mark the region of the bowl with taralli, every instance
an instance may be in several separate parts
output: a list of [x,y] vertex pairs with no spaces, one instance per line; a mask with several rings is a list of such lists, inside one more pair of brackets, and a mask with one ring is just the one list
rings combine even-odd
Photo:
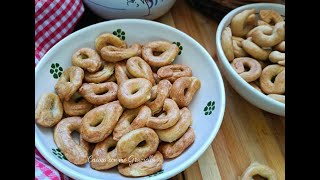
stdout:
[[210,55],[200,44],[184,33],[172,27],[152,21],[133,19],[123,19],[104,22],[87,27],[72,34],[62,40],[49,50],[37,66],[35,72],[35,145],[43,156],[54,166],[66,175],[75,179],[167,179],[183,171],[196,161],[213,141],[219,129],[223,118],[225,107],[225,92],[222,77],[214,61]]
[[224,74],[231,85],[242,97],[257,107],[274,114],[285,116],[285,6],[280,4],[264,3],[256,3],[239,7],[229,12],[220,22],[217,30],[216,39],[217,53],[223,75]]

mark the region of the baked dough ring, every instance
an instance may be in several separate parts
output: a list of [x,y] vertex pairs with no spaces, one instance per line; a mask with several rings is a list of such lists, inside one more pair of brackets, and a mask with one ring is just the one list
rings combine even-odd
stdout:
[[80,67],[90,72],[94,72],[98,71],[102,64],[100,57],[96,51],[90,48],[81,48],[72,55],[72,65]]
[[277,180],[277,177],[274,171],[274,170],[269,167],[256,162],[252,163],[250,165],[245,171],[241,177],[241,180],[252,180],[254,175],[259,175],[269,180]]
[[150,81],[144,78],[133,78],[135,79],[130,79],[125,81],[119,85],[119,89],[117,95],[118,98],[121,104],[125,107],[129,109],[132,109],[136,108],[140,106],[146,102],[151,98],[151,91],[152,85]]
[[256,13],[256,10],[254,9],[247,9],[249,10],[245,10],[240,13],[239,13],[232,18],[231,23],[230,25],[231,29],[233,35],[239,37],[245,37],[248,32],[255,26],[251,25],[248,25],[248,17],[251,15]]
[[101,83],[107,81],[110,76],[114,73],[115,64],[113,63],[111,63],[103,62],[101,68],[96,72],[92,73],[85,71],[84,76],[85,81],[91,83]]
[[226,27],[223,31],[221,37],[221,45],[225,55],[229,62],[233,61],[234,57],[233,45],[232,38],[232,33],[230,27]]
[[185,65],[179,64],[171,64],[173,65],[169,65],[159,68],[157,72],[159,78],[163,79],[167,79],[168,80],[172,83],[177,79],[181,77],[190,77],[192,76],[192,72],[191,68]]
[[285,59],[285,53],[282,53],[278,51],[272,51],[269,55],[269,60],[274,63],[278,63],[280,61],[284,61]]
[[89,159],[91,160],[90,163],[91,168],[98,170],[106,170],[111,168],[119,164],[119,162],[117,156],[117,149],[115,148],[109,152],[109,149],[113,147],[116,147],[117,141],[113,140],[112,136],[109,136],[104,140],[96,144],[93,151],[91,156]]
[[180,118],[180,115],[179,108],[175,101],[171,100],[173,99],[166,98],[164,102],[163,109],[166,113],[165,115],[164,112],[161,116],[157,117],[150,117],[146,124],[146,126],[154,129],[166,129],[175,125]]
[[138,78],[144,78],[149,80],[152,84],[153,85],[155,85],[155,81],[153,75],[153,73],[150,66],[141,58],[139,57],[131,57],[131,58],[127,60],[126,67],[129,73],[135,77]]
[[88,160],[89,143],[83,140],[83,139],[80,134],[80,144],[75,142],[70,134],[74,131],[80,131],[81,123],[81,118],[79,117],[70,117],[61,120],[54,129],[54,141],[57,146],[62,152],[70,162],[76,165],[81,165],[85,164]]
[[145,176],[155,173],[162,169],[163,163],[163,158],[162,154],[158,151],[156,151],[154,155],[144,161],[142,161],[129,165],[124,164],[120,164],[118,165],[118,169],[119,173],[125,176],[130,176],[134,177]]
[[[260,83],[262,91],[267,94],[281,94],[285,93],[285,67],[284,67],[280,65],[272,64],[274,65],[270,65],[263,69],[260,78]],[[272,80],[274,78],[275,76],[275,79],[273,83]]]
[[[145,44],[142,48],[142,56],[145,61],[151,66],[157,67],[161,67],[172,63],[174,61],[180,50],[177,45],[166,41],[155,41]],[[155,57],[154,52],[162,52],[162,54],[158,56],[156,56]]]
[[272,34],[270,34],[264,30],[258,30],[253,32],[251,36],[252,36],[252,41],[254,42],[261,47],[271,47],[276,45],[285,40],[285,22],[278,22],[273,29]]
[[108,62],[116,62],[120,61],[136,56],[140,56],[141,54],[141,45],[136,43],[134,44],[133,44],[128,48],[120,48],[113,46],[106,46],[101,49],[101,55],[102,59]]
[[[252,58],[246,57],[240,57],[242,58],[237,58],[233,60],[232,64],[231,64],[234,70],[247,82],[251,82],[256,80],[260,77],[262,70],[260,63],[256,60]],[[248,72],[247,70],[246,72],[245,67],[249,67],[250,68]]]
[[162,156],[166,159],[169,159],[174,158],[178,156],[183,152],[193,143],[195,139],[195,135],[194,130],[190,127],[189,127],[186,133],[180,138],[176,141],[171,143],[161,143],[158,148],[158,150],[164,155]]
[[[146,127],[136,129],[130,132],[123,136],[122,137],[118,142],[116,147],[117,149],[117,155],[120,160],[121,158],[121,163],[127,164],[132,163],[132,159],[134,161],[138,160],[139,161],[144,159],[155,153],[159,144],[159,139],[157,135],[154,130]],[[139,143],[143,142],[144,140],[145,142],[144,146],[139,146]]]
[[129,132],[133,130],[145,127],[147,121],[151,116],[151,109],[146,106],[141,106],[141,107],[134,109],[128,109],[124,111],[119,120],[113,131],[113,139],[117,141],[121,139],[120,138]]
[[255,59],[263,61],[268,59],[269,55],[271,52],[271,50],[269,49],[264,49],[260,47],[256,44],[253,42],[251,37],[250,37],[247,39],[242,41],[242,48]]
[[63,104],[63,108],[66,114],[70,115],[71,116],[81,116],[85,114],[93,108],[93,105],[91,104],[85,99],[78,93],[78,92],[74,93],[74,94],[69,101],[64,101]]
[[127,48],[127,44],[122,40],[118,37],[110,33],[105,33],[100,35],[96,38],[95,43],[96,50],[100,53],[101,49],[106,46],[111,45],[120,48]]
[[63,115],[63,109],[62,104],[58,96],[54,93],[44,93],[40,98],[37,105],[35,113],[35,121],[40,125],[46,127],[51,127],[57,124],[61,119]]
[[167,80],[161,80],[158,85],[152,87],[151,94],[151,99],[145,103],[151,110],[153,115],[161,111],[164,103],[165,99],[169,97],[169,93],[172,86],[172,84]]
[[133,77],[129,72],[127,69],[126,64],[126,62],[122,61],[121,62],[117,62],[115,66],[115,77],[118,84],[119,85],[125,81],[129,79],[133,78]]
[[272,48],[275,50],[282,51],[280,52],[285,52],[285,41],[283,41],[281,42]]
[[273,28],[271,26],[267,25],[262,25],[258,26],[252,29],[248,32],[246,36],[247,38],[252,36],[252,33],[256,31],[263,31],[264,33],[269,35],[272,34]]
[[92,143],[96,143],[101,141],[103,140],[111,134],[121,115],[123,111],[123,107],[120,105],[119,101],[114,101],[107,104],[102,105],[95,108],[86,113],[82,120],[81,129],[81,134],[85,140]]
[[171,142],[175,141],[181,137],[188,129],[188,128],[192,123],[192,117],[191,113],[188,108],[185,107],[180,110],[180,118],[177,123],[173,126],[167,129],[161,130],[155,130],[161,141],[167,142]]
[[201,86],[201,84],[200,80],[195,77],[181,77],[174,82],[170,91],[170,97],[177,103],[180,108],[188,106],[192,100],[193,97],[198,90]]
[[112,101],[116,100],[117,96],[118,86],[116,83],[112,82],[107,82],[98,84],[92,83],[84,83],[79,90],[80,94],[89,102],[96,105],[100,105],[105,104]]
[[79,89],[82,84],[82,82],[84,75],[84,70],[79,67],[75,66],[71,66],[62,73],[55,86],[55,90],[57,93],[60,99],[63,100],[69,101],[72,95]]

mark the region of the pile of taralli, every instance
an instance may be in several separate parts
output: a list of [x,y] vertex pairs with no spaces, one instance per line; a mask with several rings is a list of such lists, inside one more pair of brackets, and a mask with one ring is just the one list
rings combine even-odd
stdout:
[[221,45],[225,55],[233,68],[243,79],[260,92],[265,94],[269,97],[285,104],[285,22],[283,17],[277,12],[273,10],[262,10],[258,11],[255,9],[248,9],[239,13],[232,18],[230,26],[226,27],[222,33]]
[[[43,94],[38,102],[35,113],[35,122],[44,127],[54,127],[54,142],[69,161],[76,165],[83,165],[89,161],[91,168],[98,170],[106,170],[116,166],[121,175],[137,177],[149,175],[161,170],[165,159],[175,158],[184,152],[195,141],[195,131],[191,128],[192,116],[188,106],[192,100],[194,95],[201,86],[200,80],[192,76],[192,71],[190,67],[180,64],[172,64],[179,52],[178,45],[165,41],[157,41],[149,42],[143,45],[136,43],[129,46],[115,35],[108,33],[103,33],[95,39],[95,49],[87,48],[81,48],[72,55],[72,66],[68,68],[62,73],[55,86],[55,92]],[[81,134],[79,144],[71,136],[72,131],[77,131]]]

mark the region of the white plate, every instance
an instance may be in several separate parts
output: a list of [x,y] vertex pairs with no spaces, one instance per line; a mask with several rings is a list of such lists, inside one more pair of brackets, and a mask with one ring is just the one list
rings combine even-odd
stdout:
[[[156,174],[134,179],[144,179],[152,177],[152,179],[167,179],[181,172],[191,165],[199,158],[212,142],[220,127],[223,118],[225,107],[225,92],[222,78],[220,72],[212,58],[202,46],[186,34],[176,29],[166,25],[148,20],[125,19],[123,20],[115,20],[104,22],[87,27],[76,32],[63,39],[52,48],[43,58],[37,66],[35,70],[35,107],[42,93],[49,92],[54,92],[54,86],[57,80],[56,76],[59,75],[60,70],[64,70],[71,66],[71,57],[74,52],[82,47],[87,47],[94,48],[94,42],[96,37],[103,33],[108,32],[112,33],[117,31],[118,29],[129,45],[135,42],[144,43],[155,40],[167,40],[173,42],[179,42],[179,47],[182,47],[181,53],[174,62],[191,66],[194,76],[200,79],[202,84],[200,89],[194,97],[189,107],[192,113],[193,121],[192,128],[194,128],[196,136],[195,141],[188,149],[175,159],[169,160],[165,160],[162,170]],[[53,128],[43,128],[35,123],[35,145],[44,157],[54,166],[66,175],[76,179],[132,179],[123,176],[118,173],[116,168],[104,171],[98,171],[91,169],[89,163],[82,166],[77,166],[64,159],[61,153],[57,151],[57,147],[54,142],[53,137]]]

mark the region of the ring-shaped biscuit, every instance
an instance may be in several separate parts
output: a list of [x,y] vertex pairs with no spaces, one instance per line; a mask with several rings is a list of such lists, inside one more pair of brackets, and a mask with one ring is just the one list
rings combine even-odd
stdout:
[[100,68],[102,64],[100,57],[96,51],[90,48],[81,48],[72,55],[72,65],[80,67],[92,73],[98,71]]
[[133,44],[128,48],[120,48],[113,46],[106,46],[101,49],[101,56],[104,61],[108,62],[112,62],[114,63],[120,61],[136,56],[140,56],[141,54],[141,45],[136,43],[134,44]]
[[269,167],[265,165],[259,164],[261,163],[253,162],[255,163],[251,163],[249,167],[245,170],[241,177],[241,180],[252,180],[255,175],[259,175],[269,180],[277,180],[277,177],[274,171],[274,170]]
[[106,33],[99,35],[95,40],[95,45],[96,49],[100,54],[100,52],[103,47],[111,45],[120,48],[127,48],[127,44],[122,40],[118,37],[110,33]]
[[69,101],[72,96],[80,87],[82,85],[82,81],[84,77],[84,70],[79,67],[75,66],[71,66],[62,73],[55,86],[55,90],[57,93],[60,99],[63,100]]
[[285,93],[285,67],[275,64],[273,64],[268,66],[263,69],[260,78],[260,83],[262,91],[267,94],[281,94]]
[[133,79],[129,79],[125,81],[119,85],[119,89],[117,93],[117,96],[121,104],[125,107],[129,109],[133,109],[138,107],[145,103],[146,102],[151,98],[151,91],[152,85],[150,81],[144,78],[135,78]]
[[112,63],[103,62],[101,67],[97,72],[91,73],[87,71],[85,71],[84,76],[85,81],[91,83],[101,83],[107,81],[114,73],[115,65],[116,64]]
[[[260,63],[256,60],[252,58],[246,57],[240,57],[242,58],[237,58],[233,60],[232,64],[231,64],[234,70],[247,82],[251,82],[256,80],[260,77],[262,70]],[[245,67],[249,68],[249,70],[247,72]]]
[[182,77],[178,79],[177,79],[173,84],[169,94],[170,94],[170,98],[172,98],[177,104],[180,108],[188,106],[191,102],[193,97],[197,91],[198,91],[201,86],[201,81],[195,77]]
[[89,102],[96,105],[100,105],[105,104],[112,101],[116,100],[117,96],[118,86],[116,83],[112,82],[104,82],[106,83],[101,83],[97,84],[93,83],[83,83],[83,84],[79,90],[80,94]]
[[163,112],[160,116],[156,117],[150,117],[146,124],[146,126],[154,129],[166,129],[175,125],[180,118],[180,115],[179,108],[175,101],[171,100],[173,99],[166,98],[164,102],[163,109],[166,113],[164,114]]
[[81,128],[81,134],[85,140],[92,143],[96,143],[101,141],[103,140],[111,134],[119,119],[123,111],[123,107],[120,105],[119,101],[114,101],[100,106],[99,106],[91,110],[87,113],[85,115],[82,119]]
[[[142,48],[142,56],[145,61],[151,66],[156,67],[161,67],[170,64],[174,61],[180,50],[177,45],[166,41],[155,41],[145,44]],[[154,53],[156,52],[161,52],[161,54],[159,56],[155,56]]]
[[75,142],[70,134],[74,131],[80,131],[81,123],[81,117],[70,117],[61,120],[54,129],[54,141],[57,146],[65,156],[70,162],[76,165],[81,165],[85,164],[88,160],[89,143],[84,140],[83,139],[81,135],[80,136],[80,143]]
[[63,109],[62,104],[58,96],[54,93],[44,93],[40,98],[37,105],[35,113],[35,121],[40,125],[46,127],[51,127],[57,124],[61,119],[63,115]]
[[[141,160],[146,158],[153,154],[154,154],[158,147],[159,143],[159,139],[155,131],[152,129],[145,127],[137,129],[136,129],[128,133],[121,137],[121,138],[118,142],[116,147],[117,149],[117,155],[120,160],[121,158],[121,163],[127,164],[132,163],[132,160]],[[143,142],[145,141],[145,144],[141,146],[139,144]]]
[[144,78],[149,80],[152,84],[153,85],[155,85],[155,80],[153,76],[153,72],[152,72],[151,68],[148,63],[145,62],[142,58],[138,57],[131,57],[131,58],[127,60],[126,67],[129,73],[135,77],[138,78]]
[[170,81],[172,83],[174,83],[174,81],[181,77],[190,77],[192,76],[192,72],[191,68],[185,65],[179,64],[174,64],[170,65],[164,66],[158,69],[157,73],[160,79],[166,79]]
[[93,105],[89,103],[86,99],[85,100],[81,94],[77,92],[73,94],[73,95],[69,101],[64,101],[63,104],[63,108],[66,114],[67,114],[70,116],[81,116],[85,114],[93,108]]

